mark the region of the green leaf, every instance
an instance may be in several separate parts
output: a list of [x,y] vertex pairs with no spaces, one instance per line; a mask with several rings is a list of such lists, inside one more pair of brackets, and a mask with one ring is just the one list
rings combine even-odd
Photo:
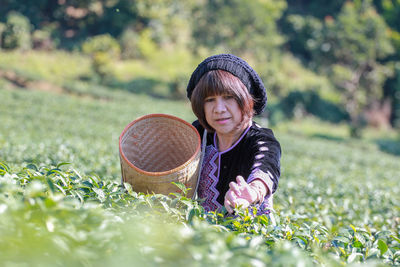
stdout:
[[170,208],[166,202],[162,201],[160,202],[163,207],[167,213],[170,209]]
[[74,191],[74,193],[79,199],[81,203],[84,203],[84,199],[82,195],[79,191]]
[[247,215],[246,215],[243,220],[245,221],[243,222],[250,222],[251,221],[251,217]]
[[124,182],[123,185],[125,189],[128,193],[129,194],[131,194],[133,191],[131,184]]
[[30,163],[28,164],[27,164],[26,168],[31,169],[37,171],[39,170],[37,166],[35,164],[31,163]]
[[63,187],[57,184],[54,184],[56,188],[57,186],[58,190],[62,192],[64,194],[62,195],[67,195],[66,192]]
[[200,215],[200,212],[198,208],[192,208],[187,214],[186,220],[190,223],[192,223],[194,217],[196,217]]
[[357,241],[363,246],[365,245],[366,241],[363,235],[358,232],[356,233],[355,234],[356,241]]
[[257,218],[260,222],[262,225],[267,226],[269,225],[269,221],[267,216],[265,215],[260,215],[262,216],[258,216]]
[[10,171],[8,165],[2,162],[0,162],[0,174],[2,174],[2,175],[6,173],[9,173]]
[[390,237],[397,241],[399,243],[400,243],[400,239],[394,236],[395,235],[390,235]]
[[339,241],[345,244],[346,245],[351,241],[346,237],[342,236],[338,236],[334,238],[335,241]]
[[388,246],[387,245],[383,240],[379,239],[378,242],[378,247],[381,253],[382,256],[388,249]]
[[353,251],[350,255],[347,260],[347,263],[352,263],[355,259],[357,255],[358,254]]
[[302,236],[297,235],[293,237],[296,238],[300,239],[303,243],[306,248],[308,244],[308,240]]
[[187,190],[186,186],[182,183],[180,182],[170,182],[179,188],[185,196],[185,193],[186,195]]
[[52,180],[48,177],[46,177],[46,180],[49,187],[52,193],[55,193],[56,189],[54,184]]
[[339,247],[340,252],[341,250],[342,255],[347,255],[346,251],[341,247]]
[[92,188],[95,193],[97,194],[98,198],[101,202],[104,202],[106,197],[105,198],[105,194],[103,190],[95,187]]
[[360,241],[356,241],[354,242],[353,243],[353,247],[362,248],[363,246],[363,245]]
[[92,187],[94,184],[95,187],[100,188],[98,181],[98,179],[96,177],[92,176],[89,177],[89,178],[92,182]]
[[64,165],[68,165],[72,163],[66,162],[62,162],[58,164],[57,164],[56,168],[58,169],[62,166]]
[[79,172],[75,169],[73,169],[73,171],[79,178],[80,179],[82,180],[82,177]]
[[367,247],[366,251],[366,255],[367,259],[370,258],[377,258],[379,257],[379,253],[380,253],[379,249],[375,248],[368,249]]

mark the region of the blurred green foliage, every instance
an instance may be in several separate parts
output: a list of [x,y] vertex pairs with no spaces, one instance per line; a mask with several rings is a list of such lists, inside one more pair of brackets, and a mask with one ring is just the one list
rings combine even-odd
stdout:
[[17,12],[8,12],[6,19],[5,27],[0,37],[2,38],[2,47],[6,49],[16,49],[27,50],[31,48],[31,25],[29,19],[21,14]]
[[322,21],[310,16],[293,15],[288,17],[290,22],[293,26],[293,32],[300,32],[300,39],[295,41],[305,43],[306,57],[311,58],[313,68],[318,72],[327,74],[331,81],[342,95],[343,106],[350,115],[352,128],[357,129],[361,126],[362,113],[372,104],[382,99],[384,82],[392,75],[392,66],[388,64],[382,64],[382,60],[393,54],[394,50],[388,32],[388,28],[383,19],[379,15],[369,1],[346,2],[337,17],[327,16]]
[[[154,0],[88,0],[84,1],[66,0],[51,1],[47,0],[32,1],[4,0],[0,6],[0,46],[4,48],[11,45],[45,50],[62,49],[78,52],[91,41],[92,46],[103,45],[105,41],[100,36],[115,40],[111,46],[107,46],[111,54],[118,45],[120,52],[117,56],[110,56],[103,52],[90,52],[92,57],[92,71],[103,86],[127,88],[131,91],[142,91],[132,86],[156,88],[159,84],[167,88],[169,97],[178,99],[184,97],[186,83],[191,72],[204,57],[217,53],[233,53],[245,58],[259,73],[267,86],[272,101],[278,101],[294,91],[314,91],[323,99],[347,111],[354,127],[359,127],[359,122],[368,119],[364,114],[374,106],[378,106],[389,100],[391,104],[391,114],[384,117],[380,123],[384,126],[397,126],[399,104],[397,97],[399,75],[394,66],[400,61],[400,39],[398,17],[400,6],[398,0],[375,1],[371,0],[331,1],[303,0],[299,1],[285,0],[274,1],[270,0],[241,1],[233,0],[206,0],[202,1]],[[142,76],[121,82],[120,73],[122,66],[132,65],[132,61],[142,65]],[[17,14],[19,25],[25,24],[23,34],[13,34],[6,18]],[[17,36],[21,39],[18,44],[9,36]],[[154,73],[146,72],[150,68]]]
[[[284,98],[279,102],[279,106],[274,109],[283,112],[286,118],[290,118],[301,119],[309,115],[311,115],[319,118],[322,120],[334,123],[339,123],[348,120],[348,116],[346,112],[340,108],[340,106],[336,105],[321,98],[316,92],[312,91],[292,91]],[[272,112],[271,116],[274,122],[278,123],[280,121],[273,118],[274,114]]]
[[92,60],[92,67],[94,71],[103,82],[113,76],[112,62],[118,60],[120,57],[121,51],[119,43],[112,36],[108,34],[103,34],[101,35],[97,35],[86,40],[82,45],[82,51],[86,54],[91,56]]
[[259,0],[247,2],[236,0],[225,0],[221,1],[215,0],[206,1],[195,7],[193,25],[193,33],[197,41],[196,46],[203,46],[207,48],[216,48],[216,50],[227,51],[237,54],[251,56],[254,61],[272,59],[269,55],[274,53],[277,47],[281,45],[284,41],[284,37],[278,32],[277,21],[281,16],[286,7],[285,1],[281,0],[277,1],[267,0],[261,1]]
[[105,53],[109,55],[112,59],[118,60],[120,56],[120,48],[119,44],[112,36],[108,34],[103,34],[105,35],[97,35],[86,40],[82,45],[82,51],[86,54],[92,55],[98,53]]

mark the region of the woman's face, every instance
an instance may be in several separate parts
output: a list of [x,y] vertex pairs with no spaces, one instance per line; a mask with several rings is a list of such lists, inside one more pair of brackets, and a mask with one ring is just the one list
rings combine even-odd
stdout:
[[218,95],[214,96],[210,96],[205,98],[204,105],[204,110],[207,123],[215,130],[218,135],[227,135],[241,133],[242,131],[241,127],[237,127],[241,124],[243,115],[240,107],[235,99],[232,95]]

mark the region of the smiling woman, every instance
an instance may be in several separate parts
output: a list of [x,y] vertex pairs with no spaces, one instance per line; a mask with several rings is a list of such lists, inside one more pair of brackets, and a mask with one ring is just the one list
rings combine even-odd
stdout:
[[232,145],[235,140],[237,140],[243,131],[248,125],[250,121],[249,119],[243,119],[241,109],[236,101],[233,96],[229,95],[224,95],[220,96],[218,95],[216,96],[210,96],[205,99],[204,110],[206,120],[211,128],[218,133],[218,145],[220,150],[224,150],[228,148]]
[[257,73],[243,60],[233,55],[223,54],[206,58],[196,69],[192,75],[187,88],[188,97],[191,101],[193,111],[198,119],[193,124],[203,138],[204,156],[197,193],[199,197],[204,199],[203,206],[208,211],[218,210],[224,206],[229,213],[233,213],[233,209],[238,206],[247,207],[251,205],[256,205],[259,214],[268,214],[272,208],[272,197],[277,188],[280,175],[280,165],[281,147],[270,129],[262,128],[252,121],[253,115],[261,114],[265,107],[267,98],[264,86]]

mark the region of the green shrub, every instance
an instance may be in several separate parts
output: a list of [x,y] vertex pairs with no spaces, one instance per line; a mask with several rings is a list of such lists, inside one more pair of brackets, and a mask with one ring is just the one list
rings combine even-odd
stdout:
[[2,47],[8,49],[16,49],[27,50],[31,48],[31,37],[30,33],[31,29],[31,25],[29,19],[21,14],[17,12],[12,11],[7,14],[5,29],[2,35]]
[[113,71],[111,66],[113,61],[120,58],[121,50],[118,42],[111,35],[107,34],[102,34],[90,38],[83,43],[82,47],[82,51],[86,54],[90,55],[92,59],[92,67],[94,71],[100,78],[103,82],[113,76]]
[[120,41],[121,49],[121,55],[123,59],[129,59],[138,58],[140,55],[137,44],[139,38],[137,33],[130,29],[126,29],[122,34],[119,41]]
[[107,34],[101,34],[103,35],[99,35],[92,37],[88,38],[82,45],[82,50],[85,54],[92,55],[96,53],[105,53],[112,58],[119,58],[121,50],[118,42],[111,35]]
[[148,29],[144,29],[140,34],[137,46],[141,57],[145,59],[151,59],[158,50],[157,44],[152,40],[151,31]]
[[34,50],[35,49],[49,50],[53,50],[55,47],[54,43],[51,38],[51,33],[47,31],[43,30],[35,30],[32,35],[32,41]]

